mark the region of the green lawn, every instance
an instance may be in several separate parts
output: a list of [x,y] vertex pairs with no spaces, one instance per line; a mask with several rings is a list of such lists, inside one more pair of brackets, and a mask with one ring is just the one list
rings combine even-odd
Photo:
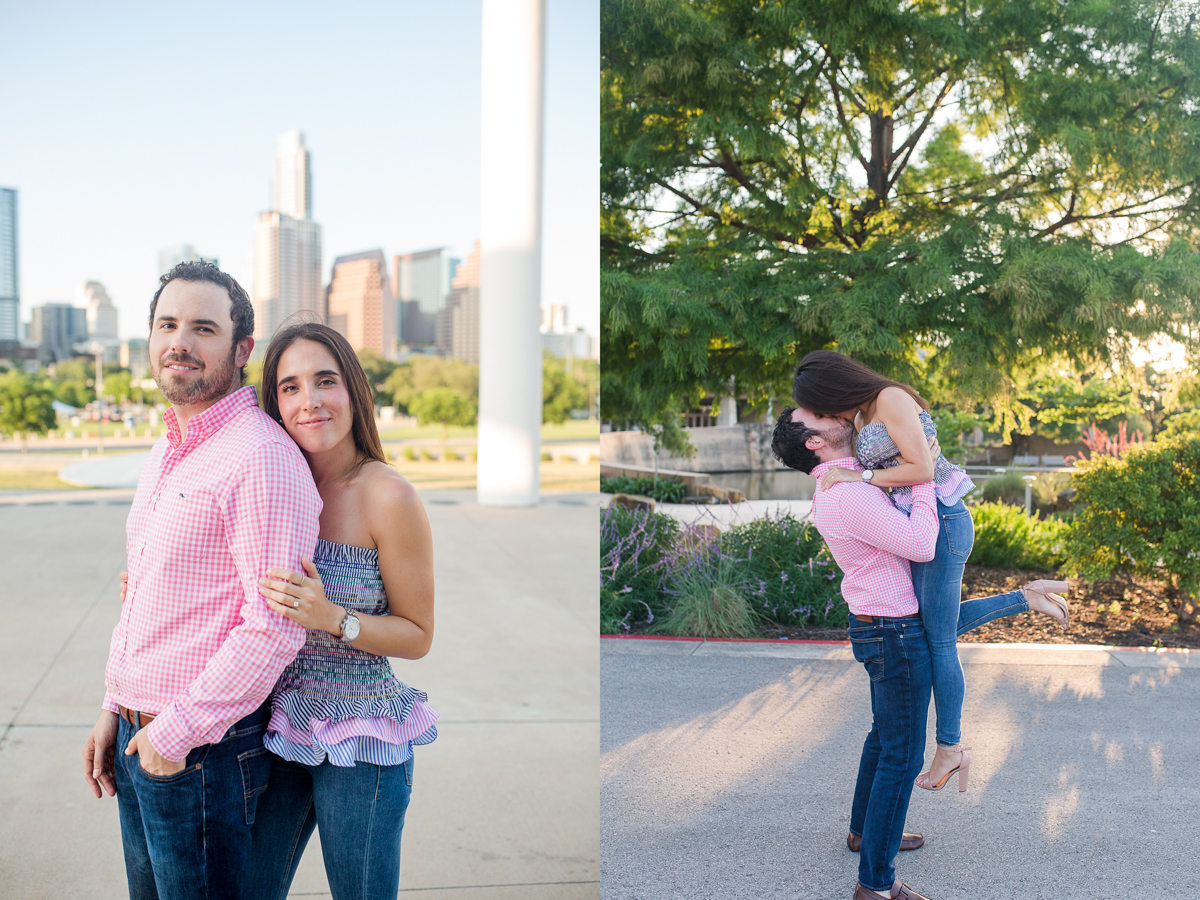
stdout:
[[[542,441],[574,440],[579,441],[599,440],[599,420],[570,420],[561,424],[546,424],[542,426],[541,437]],[[391,443],[416,439],[442,439],[446,436],[441,425],[426,425],[416,427],[394,428],[381,432],[380,437],[383,442]],[[449,438],[475,438],[477,434],[477,427],[451,427],[448,434]]]
[[82,488],[59,480],[57,473],[65,463],[35,464],[6,463],[0,466],[0,491],[78,490]]
[[[541,437],[542,441],[594,441],[599,439],[599,420],[569,420],[561,424],[546,424],[542,426]],[[383,442],[397,442],[415,439],[444,439],[444,430],[439,424],[413,427],[392,428],[381,432],[380,437]],[[94,440],[99,426],[97,422],[81,421],[79,428],[60,421],[60,425],[66,424],[52,432],[50,437],[63,438],[68,430],[77,438],[82,438],[85,432]],[[449,427],[449,438],[476,438],[477,427]],[[105,423],[102,430],[106,437],[120,436],[127,437],[128,431],[123,424]],[[143,437],[147,428],[152,426],[154,439],[165,432],[165,426],[159,424],[148,426],[144,423],[139,423],[136,429],[137,437]]]

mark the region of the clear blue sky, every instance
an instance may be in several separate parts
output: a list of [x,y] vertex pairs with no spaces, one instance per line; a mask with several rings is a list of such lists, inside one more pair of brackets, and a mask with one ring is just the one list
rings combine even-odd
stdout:
[[[166,4],[139,1],[116,3],[3,3],[0,13],[0,186],[18,189],[21,317],[45,301],[73,301],[84,280],[102,281],[120,311],[121,336],[144,336],[160,248],[190,242],[252,290],[255,214],[267,208],[275,136],[294,127],[304,132],[312,157],[314,218],[323,224],[323,278],[327,283],[334,256],[381,247],[387,255],[445,245],[465,256],[479,234],[480,0],[315,3],[305,2]],[[599,0],[547,0],[545,195],[542,303],[567,303],[569,322],[598,335]]]

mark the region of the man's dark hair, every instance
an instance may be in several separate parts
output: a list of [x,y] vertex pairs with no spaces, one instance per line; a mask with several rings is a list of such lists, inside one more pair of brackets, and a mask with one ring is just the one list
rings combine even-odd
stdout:
[[234,328],[233,341],[234,345],[244,338],[253,334],[254,328],[254,311],[248,294],[234,278],[207,260],[181,262],[160,278],[160,286],[154,295],[150,305],[149,326],[153,330],[155,312],[158,300],[164,288],[173,280],[181,280],[187,282],[209,282],[222,287],[228,292],[232,300],[231,313]]
[[791,420],[796,407],[787,407],[778,418],[772,436],[771,446],[774,457],[789,467],[809,474],[822,462],[816,453],[805,445],[811,437],[820,437],[822,432]]

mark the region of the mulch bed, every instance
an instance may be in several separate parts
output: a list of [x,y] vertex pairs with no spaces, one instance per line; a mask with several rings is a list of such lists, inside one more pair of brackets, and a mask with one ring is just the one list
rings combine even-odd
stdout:
[[[1200,648],[1200,628],[1181,629],[1166,604],[1163,583],[1120,575],[1111,579],[1091,582],[1074,581],[1067,597],[1071,621],[1070,630],[1064,633],[1049,616],[1033,612],[994,621],[959,638],[961,642],[1095,644],[1128,647]],[[968,597],[981,597],[1013,590],[1039,578],[1054,579],[1053,573],[967,565],[964,579]],[[774,626],[764,631],[763,637],[808,640],[846,640],[846,630]]]

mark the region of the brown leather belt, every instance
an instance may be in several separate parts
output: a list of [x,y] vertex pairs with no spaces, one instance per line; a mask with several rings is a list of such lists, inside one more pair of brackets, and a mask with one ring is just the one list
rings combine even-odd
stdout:
[[902,617],[875,617],[858,614],[855,614],[854,618],[861,622],[876,624],[884,624],[897,621],[905,621],[919,618],[918,614]]
[[157,717],[151,714],[143,713],[118,705],[119,715],[136,728],[141,728],[146,726]]

